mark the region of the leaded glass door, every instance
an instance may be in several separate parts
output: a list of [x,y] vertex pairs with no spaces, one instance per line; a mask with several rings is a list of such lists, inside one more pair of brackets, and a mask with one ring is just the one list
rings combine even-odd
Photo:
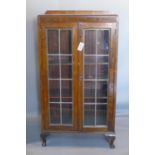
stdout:
[[112,103],[110,97],[112,94],[111,88],[111,83],[113,83],[112,68],[112,61],[111,57],[113,53],[111,52],[113,39],[112,35],[114,31],[111,24],[101,24],[97,23],[93,24],[89,23],[79,23],[80,31],[80,42],[84,42],[84,47],[82,51],[79,51],[80,72],[79,79],[80,98],[81,110],[81,116],[82,114],[81,123],[81,130],[91,131],[95,130],[107,130],[111,120],[108,119],[111,113],[110,111],[110,107]]
[[77,79],[76,73],[77,67],[76,62],[77,56],[75,50],[76,42],[76,35],[77,31],[76,28],[76,24],[68,24],[64,25],[58,24],[54,24],[56,25],[51,25],[50,27],[46,28],[46,42],[47,50],[46,48],[48,72],[47,70],[48,82],[48,127],[53,129],[60,130],[66,130],[64,129],[71,130],[75,130],[76,128],[76,116],[77,110],[75,102],[76,102],[77,90],[77,88],[75,84]]
[[[41,90],[44,97],[42,100],[44,104],[42,108],[44,117],[43,125],[44,129],[55,131],[63,130],[70,131],[106,131],[113,129],[114,115],[113,107],[114,95],[114,72],[115,64],[113,58],[115,58],[112,48],[115,44],[113,36],[115,32],[112,24],[88,23],[51,23],[53,24],[46,25],[42,34],[42,39],[46,41],[42,43],[41,50],[42,55],[41,62],[42,77],[41,86],[44,88]],[[80,42],[84,43],[84,48],[80,50],[77,49]]]

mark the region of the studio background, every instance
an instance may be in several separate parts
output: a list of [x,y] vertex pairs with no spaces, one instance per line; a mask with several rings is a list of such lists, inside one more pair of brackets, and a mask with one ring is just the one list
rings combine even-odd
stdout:
[[116,1],[110,0],[72,0],[27,0],[26,33],[26,90],[26,111],[27,117],[38,117],[40,114],[40,109],[39,75],[39,60],[38,56],[37,37],[37,15],[42,14],[47,10],[96,10],[111,11],[119,15],[119,30],[118,51],[118,58],[117,93],[117,98],[116,109],[117,113],[128,113],[128,106],[129,100],[128,87],[129,89],[128,82],[128,48],[129,50],[128,43],[128,5],[128,0],[114,0]]

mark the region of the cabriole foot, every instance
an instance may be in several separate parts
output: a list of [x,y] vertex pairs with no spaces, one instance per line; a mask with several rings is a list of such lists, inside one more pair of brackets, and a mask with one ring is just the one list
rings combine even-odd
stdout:
[[105,136],[106,139],[109,144],[110,148],[115,148],[114,141],[116,137],[117,136],[113,133],[106,133]]
[[46,137],[49,135],[46,133],[42,133],[41,132],[40,137],[42,141],[42,146],[46,146]]

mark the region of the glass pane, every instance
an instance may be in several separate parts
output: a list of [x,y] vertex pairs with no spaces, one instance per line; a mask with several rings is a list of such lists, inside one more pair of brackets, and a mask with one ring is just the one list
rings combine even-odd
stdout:
[[[60,81],[58,80],[49,80],[49,93],[50,99],[51,97],[58,98],[60,97]],[[57,98],[56,100],[58,100]]]
[[60,97],[55,97],[51,96],[49,98],[51,103],[52,102],[59,102],[60,101]]
[[87,64],[95,64],[96,62],[96,57],[94,56],[85,56],[85,58],[84,63]]
[[59,72],[59,65],[49,65],[49,78],[53,78],[58,79],[60,75],[59,74],[60,70]]
[[104,30],[104,47],[105,53],[108,53],[109,47],[109,38],[110,40],[109,35],[109,30]]
[[93,81],[85,81],[84,84],[84,94],[85,98],[88,97],[94,98],[93,97],[95,98],[95,82]]
[[[95,101],[95,97],[90,97],[88,98],[84,98],[84,102],[87,103],[94,103]],[[95,95],[95,94],[94,93],[94,95]]]
[[48,41],[48,53],[51,54],[58,54],[59,52],[59,43],[58,39],[59,41],[58,36],[58,30],[49,30],[47,31]]
[[72,97],[62,97],[62,102],[72,102]]
[[108,64],[104,64],[102,65],[97,65],[97,79],[108,79]]
[[103,81],[98,81],[97,84],[97,97],[107,97],[107,82]]
[[61,81],[62,85],[61,91],[62,93],[62,97],[72,97],[72,81],[70,80],[63,80]]
[[72,104],[62,104],[62,124],[72,124]]
[[97,98],[97,103],[107,103],[107,99],[103,98]]
[[59,78],[60,74],[58,73],[60,72],[59,67],[59,57],[57,56],[48,56],[48,61],[49,69],[48,67],[49,78],[57,78],[55,79]]
[[60,122],[60,104],[52,104],[54,103],[50,104],[50,119],[52,124],[59,124]]
[[96,52],[96,30],[85,30],[85,54],[95,54]]
[[72,64],[72,56],[61,56],[61,64]]
[[59,64],[59,56],[48,56],[48,64],[50,65]]
[[84,69],[84,73],[85,77],[84,75],[85,79],[95,79],[96,75],[95,77],[96,73],[96,65],[94,64],[90,64],[92,65],[85,65]]
[[109,48],[109,30],[98,30],[97,35],[97,48],[98,54],[108,54]]
[[84,105],[84,125],[95,125],[95,116],[94,118],[95,114],[95,105]]
[[66,65],[61,65],[61,78],[64,79],[71,79],[72,77],[72,65],[68,65],[64,64]]
[[108,63],[109,61],[109,57],[107,56],[97,56],[97,63]]
[[72,37],[71,30],[61,30],[60,33],[60,53],[65,54],[71,54],[72,52]]
[[107,106],[105,105],[96,105],[96,125],[106,125],[107,123]]

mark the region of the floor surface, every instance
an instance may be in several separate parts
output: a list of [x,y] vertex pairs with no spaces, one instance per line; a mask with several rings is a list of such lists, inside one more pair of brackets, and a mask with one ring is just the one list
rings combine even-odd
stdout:
[[129,144],[129,130],[128,132],[129,127],[128,114],[117,114],[116,121],[116,132],[115,149],[110,149],[108,144],[104,138],[103,134],[98,134],[96,133],[92,134],[88,133],[86,134],[82,133],[76,134],[55,134],[50,136],[47,140],[47,146],[42,148],[41,143],[39,136],[40,134],[40,125],[39,120],[35,118],[27,119],[27,149],[27,155],[128,155],[129,153],[129,148],[128,150]]

